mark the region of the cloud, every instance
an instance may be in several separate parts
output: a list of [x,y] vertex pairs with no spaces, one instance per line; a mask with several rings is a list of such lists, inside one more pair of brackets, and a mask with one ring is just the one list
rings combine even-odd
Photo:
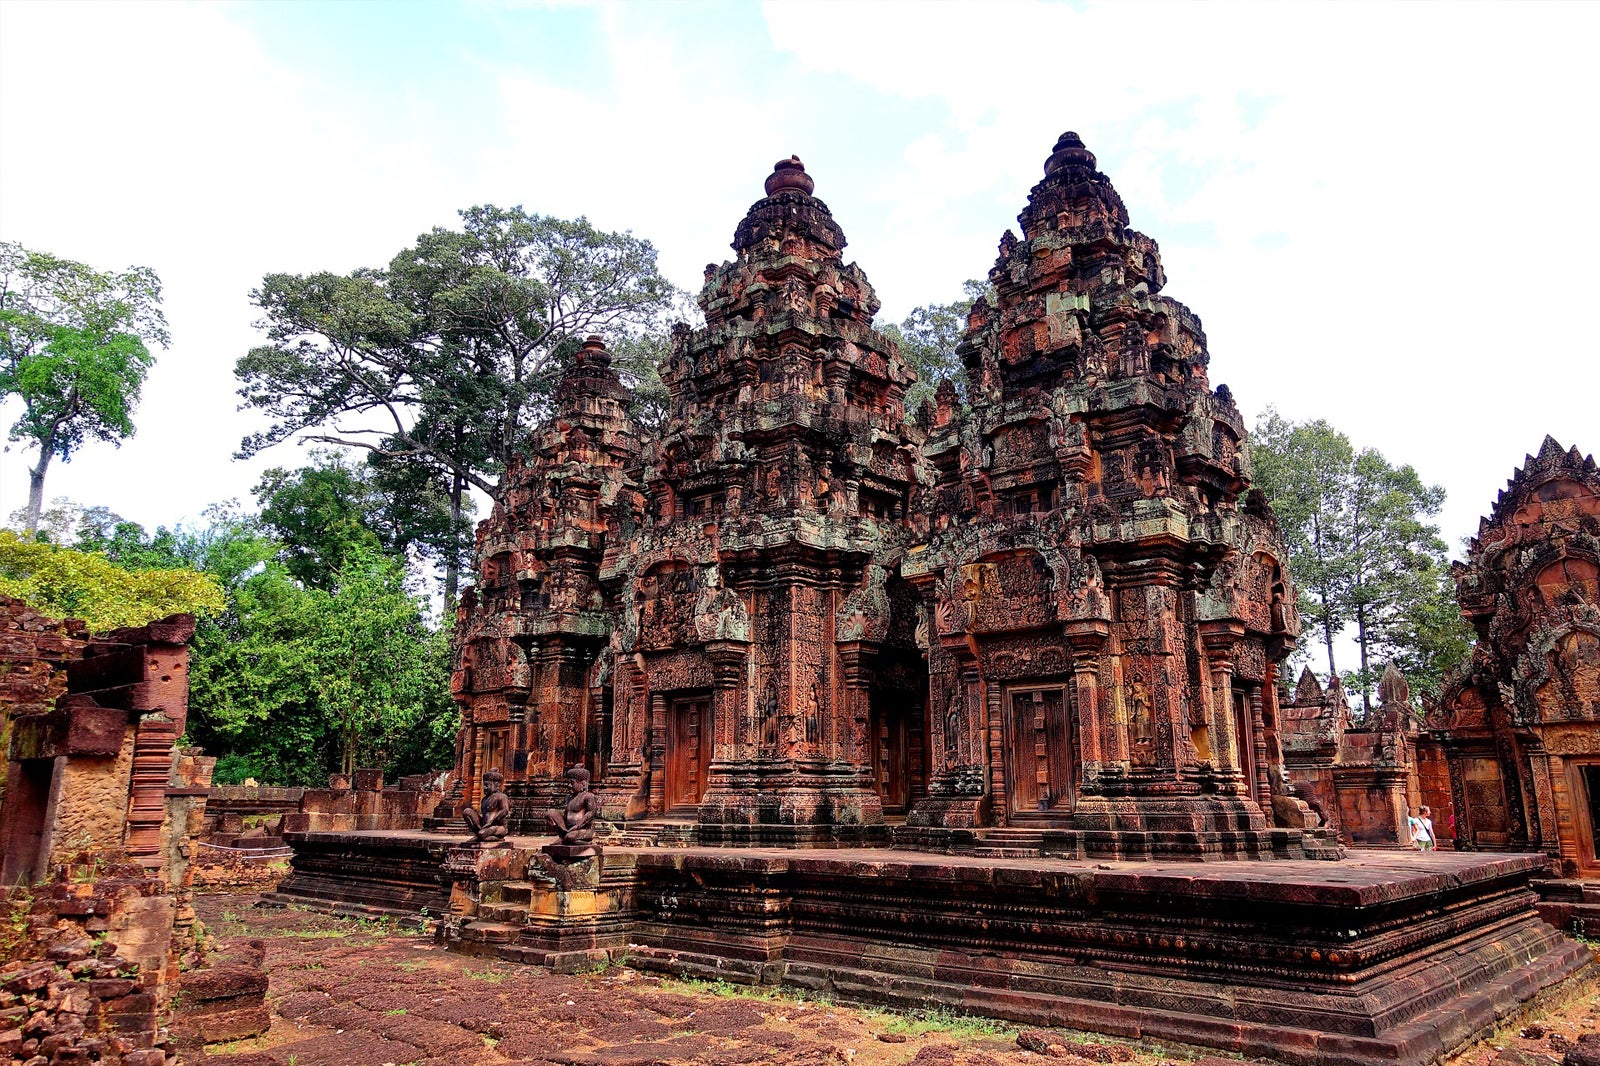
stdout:
[[[414,5],[391,11],[357,5],[39,4],[0,4],[0,236],[106,267],[148,263],[165,279],[174,342],[147,383],[138,436],[119,451],[99,447],[52,471],[47,488],[154,524],[248,491],[257,469],[227,459],[252,422],[234,411],[232,362],[257,340],[247,294],[267,271],[343,270],[383,262],[416,234],[475,202],[513,203],[651,237],[673,279],[697,288],[703,263],[726,258],[732,231],[775,159],[799,152],[883,299],[885,318],[958,295],[961,280],[985,273],[1061,130],[1078,129],[1126,199],[1135,225],[1162,243],[1172,294],[1202,315],[1211,341],[1214,381],[1228,381],[1248,410],[1272,402],[1292,417],[1324,417],[1450,489],[1449,536],[1469,532],[1518,458],[1549,433],[1597,451],[1592,410],[1600,353],[1579,320],[1600,279],[1589,46],[1600,24],[1594,5],[927,4],[769,5]],[[10,511],[26,486],[23,455],[0,457],[0,512]]]

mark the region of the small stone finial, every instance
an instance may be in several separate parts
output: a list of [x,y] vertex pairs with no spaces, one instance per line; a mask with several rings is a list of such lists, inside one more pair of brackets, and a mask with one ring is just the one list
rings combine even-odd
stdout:
[[793,155],[788,159],[775,163],[774,172],[766,179],[765,190],[768,197],[774,196],[780,191],[792,189],[811,196],[815,186],[814,179],[806,174],[804,166],[799,157]]
[[1096,168],[1096,157],[1084,145],[1078,134],[1069,131],[1062,134],[1054,146],[1052,153],[1045,165],[1045,172],[1048,177],[1067,166],[1083,167],[1092,170]]
[[577,356],[577,362],[585,366],[602,365],[609,366],[611,362],[611,355],[607,349],[602,337],[595,334],[587,335]]
[[1387,664],[1381,676],[1378,686],[1378,693],[1380,705],[1385,707],[1410,705],[1410,690],[1409,683],[1393,662]]

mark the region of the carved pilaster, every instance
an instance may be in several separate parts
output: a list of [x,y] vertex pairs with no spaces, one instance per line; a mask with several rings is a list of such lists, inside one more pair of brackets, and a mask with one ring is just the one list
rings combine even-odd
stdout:
[[665,812],[665,789],[666,719],[666,699],[663,694],[651,693],[650,698],[649,728],[650,732],[648,760],[649,768],[649,791],[648,810],[651,815],[658,816]]
[[843,748],[839,755],[842,760],[854,766],[870,768],[872,759],[868,746],[869,691],[874,675],[874,666],[879,650],[876,644],[864,641],[847,641],[837,645],[843,684],[843,706],[840,710]]
[[[1005,763],[1002,694],[1000,685],[993,681],[982,684],[981,690],[984,694],[987,744],[990,776],[990,788],[993,799],[993,815],[997,826],[1007,825],[1008,797],[1005,781]],[[975,674],[970,680],[970,685],[979,685]]]
[[1269,763],[1264,720],[1261,685],[1257,683],[1249,687],[1247,699],[1253,730],[1253,744],[1256,755],[1255,780],[1253,784],[1258,803],[1265,812],[1272,812],[1272,802],[1269,775]]
[[[1204,702],[1196,730],[1203,730],[1209,751],[1200,751],[1200,759],[1209,759],[1223,775],[1237,775],[1243,763],[1233,723],[1233,687],[1235,646],[1244,633],[1242,625],[1234,620],[1202,621],[1199,628],[1205,651],[1205,660],[1210,673],[1208,697]],[[1201,748],[1200,737],[1196,736],[1196,748]],[[1253,785],[1247,785],[1247,791],[1253,789]]]
[[1065,634],[1073,655],[1073,683],[1075,704],[1077,708],[1077,733],[1084,776],[1083,788],[1085,792],[1095,790],[1097,779],[1109,761],[1115,761],[1115,735],[1121,732],[1109,718],[1100,693],[1100,657],[1110,635],[1108,622],[1096,619],[1067,623]]

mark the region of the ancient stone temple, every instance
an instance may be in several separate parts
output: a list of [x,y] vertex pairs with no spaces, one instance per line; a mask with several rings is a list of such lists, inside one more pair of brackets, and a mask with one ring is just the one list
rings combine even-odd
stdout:
[[[901,398],[915,376],[871,320],[880,303],[860,268],[841,259],[846,239],[797,158],[780,163],[734,233],[735,261],[708,268],[701,298],[705,329],[677,328],[663,378],[671,397],[667,422],[639,456],[637,529],[608,545],[602,580],[616,594],[612,740],[603,788],[606,817],[618,820],[684,812],[707,827],[701,838],[799,839],[880,824],[884,805],[903,810],[916,783],[904,762],[920,735],[926,683],[912,637],[916,617],[911,590],[892,576],[910,540],[908,516],[920,462]],[[873,743],[892,733],[898,759],[887,765]]]
[[1314,818],[1283,787],[1271,677],[1299,629],[1281,543],[1259,494],[1250,497],[1241,418],[1226,388],[1211,390],[1199,320],[1165,295],[1156,243],[1129,228],[1123,202],[1075,136],[1063,137],[990,275],[998,298],[974,307],[962,352],[973,388],[964,409],[947,383],[933,406],[908,423],[901,399],[914,374],[871,321],[879,304],[862,270],[841,258],[846,239],[797,158],[780,163],[734,234],[735,261],[706,269],[703,329],[677,328],[663,377],[671,396],[666,423],[640,443],[597,339],[591,341],[482,536],[482,583],[463,605],[458,688],[467,720],[456,775],[468,795],[485,767],[502,767],[522,821],[560,795],[565,766],[588,763],[612,822],[685,817],[701,841],[881,840],[884,817],[908,816],[905,841],[944,847],[951,831],[997,826],[1049,831],[1051,850],[1134,856],[1326,852]]
[[1530,456],[1510,480],[1455,572],[1459,602],[1479,637],[1471,659],[1446,680],[1440,705],[1428,721],[1450,767],[1451,796],[1437,823],[1451,827],[1458,849],[1542,850],[1558,861],[1566,877],[1600,878],[1600,598],[1600,475],[1594,460],[1547,437],[1537,456]]
[[[1212,387],[1199,319],[1166,295],[1155,242],[1131,229],[1124,204],[1075,134],[1063,135],[1001,252],[960,346],[969,390],[942,383],[933,402],[906,418],[911,369],[871,320],[879,302],[799,160],[781,161],[733,234],[734,260],[706,268],[703,328],[677,327],[663,378],[671,397],[661,425],[634,426],[599,339],[589,341],[481,534],[481,582],[461,605],[455,687],[464,715],[452,789],[427,831],[287,828],[296,870],[279,892],[332,905],[445,907],[441,937],[456,949],[572,970],[626,957],[631,966],[747,983],[786,983],[911,1008],[936,1003],[1023,1021],[1191,1043],[1315,1066],[1432,1062],[1592,960],[1538,918],[1527,886],[1544,868],[1540,855],[1343,853],[1330,826],[1285,783],[1278,667],[1300,629],[1284,546],[1250,474],[1240,415],[1225,387]],[[546,845],[562,804],[603,816],[592,838]]]
[[1287,776],[1295,791],[1344,842],[1362,847],[1409,847],[1408,818],[1424,804],[1423,781],[1427,759],[1419,740],[1420,719],[1412,710],[1409,684],[1392,663],[1385,670],[1378,688],[1380,705],[1361,717],[1353,716],[1340,680],[1335,676],[1325,690],[1308,666],[1302,673],[1291,696],[1286,690],[1279,700],[1280,739]]
[[[911,812],[913,826],[1010,825],[1075,829],[1065,848],[1128,856],[1214,853],[1221,839],[1244,854],[1267,852],[1273,821],[1298,831],[1317,823],[1285,790],[1275,728],[1275,670],[1300,630],[1282,544],[1261,494],[1249,494],[1242,420],[1227,387],[1209,387],[1205,339],[1197,316],[1161,292],[1165,280],[1155,241],[1129,228],[1124,203],[1075,134],[1060,139],[1020,218],[1023,236],[1005,232],[990,278],[997,300],[974,305],[961,351],[971,386],[967,411],[944,388],[925,451],[936,473],[925,512],[933,527],[902,563],[926,606],[931,700],[931,795]],[[1286,846],[1301,854],[1299,832]]]
[[609,752],[611,644],[615,608],[598,581],[605,553],[627,539],[639,523],[639,493],[624,469],[637,455],[636,431],[626,409],[628,394],[611,369],[611,357],[598,337],[589,337],[558,390],[556,415],[530,440],[524,456],[506,471],[503,495],[478,536],[479,583],[462,597],[457,619],[457,662],[451,685],[463,711],[450,816],[463,795],[475,796],[484,772],[500,768],[515,809],[513,826],[543,824],[543,809],[565,801],[564,771],[583,762],[598,777]]

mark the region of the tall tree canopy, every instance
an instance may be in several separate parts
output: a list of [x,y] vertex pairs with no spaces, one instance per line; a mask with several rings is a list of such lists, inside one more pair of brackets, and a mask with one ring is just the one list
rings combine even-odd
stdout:
[[905,407],[908,417],[913,416],[923,400],[931,400],[940,383],[948,379],[964,385],[965,372],[955,352],[966,327],[967,317],[978,296],[993,298],[993,289],[986,282],[970,279],[963,284],[963,297],[950,303],[924,305],[913,309],[900,324],[883,326],[883,331],[897,341],[901,354],[917,371],[918,381],[906,392]]
[[[599,231],[583,218],[568,221],[485,204],[462,212],[460,230],[434,229],[395,256],[385,269],[362,269],[350,274],[268,275],[253,294],[269,343],[252,350],[236,364],[244,405],[266,412],[274,423],[241,443],[241,455],[250,455],[290,438],[362,448],[419,476],[438,478],[451,505],[450,522],[459,528],[469,485],[495,497],[500,473],[530,427],[545,415],[562,367],[588,333],[603,333],[613,345],[660,329],[677,291],[658,271],[654,246],[630,234]],[[454,596],[455,569],[447,562],[447,594]]]
[[1321,419],[1297,424],[1268,409],[1252,433],[1255,480],[1271,501],[1290,550],[1293,572],[1301,593],[1301,615],[1311,620],[1325,648],[1330,676],[1338,675],[1334,647],[1347,626],[1353,626],[1360,666],[1348,676],[1370,710],[1372,689],[1384,661],[1395,661],[1422,690],[1436,687],[1445,670],[1466,655],[1468,634],[1456,608],[1446,562],[1446,546],[1427,519],[1437,514],[1445,499],[1442,487],[1426,485],[1411,465],[1394,466],[1373,448],[1357,451],[1346,436]]
[[28,534],[37,530],[46,474],[53,458],[68,461],[83,444],[95,439],[115,444],[134,433],[132,415],[153,359],[146,343],[168,344],[170,338],[160,306],[161,284],[155,273],[144,266],[105,274],[80,263],[0,241],[0,394],[22,400],[22,414],[9,428],[10,439],[38,448],[38,460],[30,470],[30,493],[23,523]]

